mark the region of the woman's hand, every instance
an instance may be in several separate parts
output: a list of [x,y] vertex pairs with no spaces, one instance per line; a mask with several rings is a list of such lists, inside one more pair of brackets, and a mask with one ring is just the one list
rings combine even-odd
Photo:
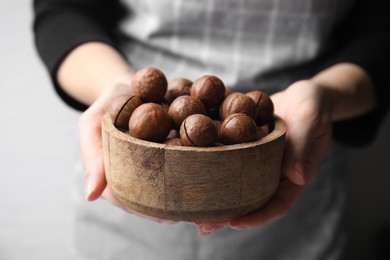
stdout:
[[[57,78],[62,88],[70,96],[81,103],[91,105],[81,116],[79,122],[79,129],[81,148],[81,154],[86,176],[86,199],[91,201],[101,197],[130,213],[141,215],[123,206],[115,197],[107,185],[105,177],[103,158],[101,128],[101,121],[103,117],[107,112],[113,100],[117,97],[121,95],[130,93],[130,85],[134,72],[122,55],[114,48],[104,43],[98,42],[88,42],[77,47],[64,59],[59,68],[57,74]],[[142,216],[159,222],[171,222],[150,217]]]
[[130,90],[129,85],[121,84],[105,89],[92,105],[81,115],[79,122],[79,129],[82,159],[86,177],[86,199],[89,201],[93,201],[100,197],[105,199],[114,205],[117,206],[130,213],[144,217],[154,221],[168,223],[175,223],[175,222],[142,215],[121,204],[116,198],[107,185],[105,177],[102,146],[101,125],[101,121],[103,117],[107,112],[113,100],[120,95],[129,94]]
[[103,159],[102,141],[101,130],[101,120],[107,112],[113,100],[117,97],[130,92],[130,87],[126,85],[118,85],[106,89],[86,111],[81,116],[79,120],[79,130],[82,160],[86,176],[86,199],[90,201],[94,200],[100,197],[106,187]]
[[284,91],[278,93],[272,96],[275,107],[275,113],[284,119],[287,125],[285,154],[283,166],[283,175],[287,177],[291,182],[297,185],[303,185],[310,182],[319,168],[320,164],[326,153],[331,139],[333,104],[330,93],[320,85],[311,80],[297,81]]
[[332,109],[332,103],[327,91],[320,85],[310,80],[304,80],[293,84],[285,90],[276,94],[271,97],[275,106],[275,114],[284,119],[287,125],[285,153],[282,169],[282,179],[278,189],[273,199],[262,208],[245,216],[225,221],[210,223],[197,223],[200,235],[206,234],[226,225],[234,229],[248,229],[260,226],[274,219],[284,216],[291,208],[308,183],[313,179],[326,153],[331,139]]

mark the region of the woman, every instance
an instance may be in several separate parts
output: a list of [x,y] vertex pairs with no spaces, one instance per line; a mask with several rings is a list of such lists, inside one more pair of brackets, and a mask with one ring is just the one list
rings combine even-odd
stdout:
[[[118,210],[107,203],[83,204],[77,210],[75,244],[77,255],[85,259],[336,259],[341,256],[344,240],[342,225],[344,199],[342,149],[333,139],[352,145],[365,145],[373,138],[387,109],[386,99],[389,95],[386,62],[390,58],[386,51],[390,43],[388,9],[386,1],[338,0],[261,0],[231,1],[227,0],[95,1],[36,0],[34,4],[35,16],[34,28],[37,48],[50,73],[56,90],[66,103],[83,112],[79,123],[82,157],[86,179],[86,199],[91,201],[101,197],[124,210]],[[134,71],[147,66],[161,68],[169,80],[180,76],[194,80],[204,74],[212,74],[221,78],[229,87],[241,92],[260,89],[272,95],[276,113],[287,122],[286,148],[283,170],[285,176],[274,199],[263,208],[246,216],[217,223],[197,223],[198,234],[207,236],[200,239],[193,225],[184,222],[170,225],[128,214],[131,210],[123,208],[106,186],[101,149],[100,122],[110,103],[118,95],[129,92],[129,86]]]

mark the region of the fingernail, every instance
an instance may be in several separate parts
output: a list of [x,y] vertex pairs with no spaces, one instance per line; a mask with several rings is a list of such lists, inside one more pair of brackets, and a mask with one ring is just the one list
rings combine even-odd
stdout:
[[202,228],[204,232],[210,233],[216,230],[216,227],[214,226],[203,226]]
[[90,176],[89,174],[86,178],[86,199],[89,200],[90,200],[91,194],[93,190],[93,182],[91,174]]
[[296,180],[297,183],[295,183],[299,185],[303,185],[305,184],[305,180],[303,174],[304,176],[304,170],[302,164],[300,162],[296,162],[294,166],[295,170]]
[[209,235],[208,234],[206,231],[205,233],[201,226],[197,226],[196,228],[197,228],[198,234],[201,238],[202,237]]

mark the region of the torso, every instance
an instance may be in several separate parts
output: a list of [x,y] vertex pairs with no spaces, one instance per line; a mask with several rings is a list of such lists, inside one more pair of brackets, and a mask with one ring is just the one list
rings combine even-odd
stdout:
[[244,1],[222,0],[124,0],[130,10],[131,15],[122,23],[122,29],[133,39],[126,44],[129,59],[136,68],[152,65],[159,67],[171,78],[178,76],[186,76],[193,80],[203,74],[212,74],[220,76],[228,86],[244,85],[251,87],[258,87],[258,83],[268,74],[290,68],[315,59],[327,44],[327,40],[335,25],[339,22],[355,0],[340,1],[336,0],[250,0]]

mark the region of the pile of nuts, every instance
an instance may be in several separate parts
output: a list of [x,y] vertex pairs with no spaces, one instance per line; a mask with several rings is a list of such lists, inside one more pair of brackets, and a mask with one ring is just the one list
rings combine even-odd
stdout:
[[274,120],[274,108],[271,98],[265,93],[258,90],[252,91],[245,94],[233,91],[225,86],[221,79],[212,75],[204,75],[193,82],[185,78],[176,78],[168,83],[166,77],[159,69],[152,67],[146,67],[136,72],[131,83],[130,94],[118,97],[111,106],[109,111],[112,121],[116,128],[136,138],[149,141],[164,143],[170,145],[179,145],[205,147],[221,145],[228,145],[255,141],[267,135]]

